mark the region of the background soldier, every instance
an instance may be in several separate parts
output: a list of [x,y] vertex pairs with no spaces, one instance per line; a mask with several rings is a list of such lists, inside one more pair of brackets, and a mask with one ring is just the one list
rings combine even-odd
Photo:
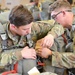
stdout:
[[41,2],[40,7],[41,11],[40,9],[40,16],[41,20],[47,20],[51,19],[51,17],[49,13],[48,14],[48,9],[50,5],[55,1],[53,0],[45,0]]

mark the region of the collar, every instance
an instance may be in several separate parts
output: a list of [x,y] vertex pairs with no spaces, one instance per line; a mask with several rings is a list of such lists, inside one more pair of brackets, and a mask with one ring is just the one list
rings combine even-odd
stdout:
[[13,35],[9,30],[9,26],[10,24],[11,23],[7,24],[6,29],[6,31],[8,35],[8,37],[16,43],[18,42],[19,36],[18,35],[14,36]]

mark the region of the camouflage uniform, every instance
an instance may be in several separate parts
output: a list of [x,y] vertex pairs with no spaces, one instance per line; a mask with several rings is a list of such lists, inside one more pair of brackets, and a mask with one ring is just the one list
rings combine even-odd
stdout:
[[[27,72],[32,68],[35,66],[36,66],[36,60],[26,59],[24,59],[22,58],[20,50],[27,45],[25,36],[16,36],[14,37],[11,33],[8,28],[9,24],[10,23],[3,25],[4,28],[7,34],[7,38],[8,46],[10,50],[5,50],[7,51],[2,52],[2,48],[0,44],[0,66],[3,67],[4,67],[8,64],[13,64],[11,63],[16,64],[14,63],[18,62],[18,73],[22,74],[27,75]],[[62,26],[54,21],[55,20],[50,20],[48,21],[44,21],[34,22],[32,25],[32,30],[31,28],[32,32],[31,33],[33,41],[35,42],[39,39],[42,38],[48,34],[51,34],[55,37],[59,36],[64,33],[64,30]],[[2,42],[1,39],[0,37],[0,42]],[[15,48],[13,47],[16,46]],[[20,47],[22,48],[17,48]],[[29,65],[29,69],[28,67]]]
[[[65,52],[66,51],[65,47],[66,49],[66,43],[64,41],[63,37],[61,36],[60,35],[57,39],[56,37],[53,45],[50,49],[51,50],[54,52]],[[57,73],[54,71],[59,68],[55,68],[55,66],[53,67],[52,65],[51,56],[47,57],[49,58],[43,58],[43,62],[45,63],[44,67],[43,65],[44,71],[49,72]],[[37,50],[38,53],[38,49],[42,48],[40,44],[41,40],[38,40],[36,44],[36,45],[35,49]],[[58,74],[61,75],[63,74]],[[58,60],[59,60],[59,59],[58,58]]]
[[40,11],[38,6],[34,5],[30,8],[30,10],[33,16],[35,22],[36,21],[40,21],[39,13]]
[[37,6],[35,3],[35,2],[32,4],[25,5],[30,12],[32,13],[34,20],[35,21],[40,21],[40,15],[39,17],[40,8],[40,4],[39,2]]
[[[72,52],[68,53],[70,52],[62,53],[56,52],[52,52],[52,65],[57,67],[64,68],[62,67],[70,68],[74,68],[75,66],[75,60],[74,62],[75,58],[75,25],[74,22],[72,27],[71,34],[71,39],[74,41],[70,43],[72,44],[69,45],[72,50]],[[57,60],[58,60],[58,61],[57,62]],[[60,61],[59,62],[59,60],[60,60]]]
[[[53,46],[49,49],[52,50],[52,56],[49,56],[49,58],[48,58],[47,59],[45,58],[45,59],[43,59],[43,61],[45,63],[44,69],[46,72],[55,72],[56,69],[58,69],[59,66],[59,70],[62,69],[61,71],[64,69],[64,67],[70,68],[70,65],[72,66],[72,64],[69,63],[68,62],[70,62],[70,60],[67,60],[66,56],[68,55],[68,53],[72,55],[71,53],[73,52],[73,45],[72,42],[73,40],[75,40],[75,38],[72,40],[71,38],[74,38],[72,36],[74,36],[74,34],[75,32],[74,31],[72,31],[73,33],[71,34],[71,32],[68,29],[65,29],[65,31],[64,31],[64,36],[63,35],[58,37],[58,38],[55,38]],[[41,42],[41,40],[39,40],[37,41],[35,49],[36,48],[37,51],[38,49],[43,48],[41,47],[40,42]],[[62,74],[58,74],[58,75],[62,75]],[[73,25],[73,28],[74,28],[74,25]],[[65,54],[64,52],[66,52]],[[52,61],[51,61],[52,58]],[[65,62],[67,62],[65,63]],[[75,47],[75,46],[74,46]],[[75,49],[74,50],[75,50]],[[59,52],[60,52],[60,53]],[[70,57],[71,58],[71,57]],[[67,63],[68,63],[68,64]],[[67,65],[66,64],[67,64]],[[63,66],[63,67],[62,67]],[[67,66],[68,66],[68,67]],[[56,67],[57,67],[57,68]]]

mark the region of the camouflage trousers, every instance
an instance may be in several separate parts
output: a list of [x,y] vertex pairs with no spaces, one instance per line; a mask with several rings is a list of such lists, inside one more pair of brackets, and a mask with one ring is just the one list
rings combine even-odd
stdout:
[[[18,73],[14,74],[7,74],[10,75],[28,75],[28,73],[27,72],[32,69],[32,68],[36,66],[36,60],[26,59],[21,59],[23,60],[18,61],[18,65],[17,70]],[[0,75],[2,75],[1,73]]]

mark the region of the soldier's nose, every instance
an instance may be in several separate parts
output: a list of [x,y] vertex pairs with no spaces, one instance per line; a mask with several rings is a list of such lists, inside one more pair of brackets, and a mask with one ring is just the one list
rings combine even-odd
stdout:
[[26,30],[26,34],[29,34],[31,32],[27,31]]

